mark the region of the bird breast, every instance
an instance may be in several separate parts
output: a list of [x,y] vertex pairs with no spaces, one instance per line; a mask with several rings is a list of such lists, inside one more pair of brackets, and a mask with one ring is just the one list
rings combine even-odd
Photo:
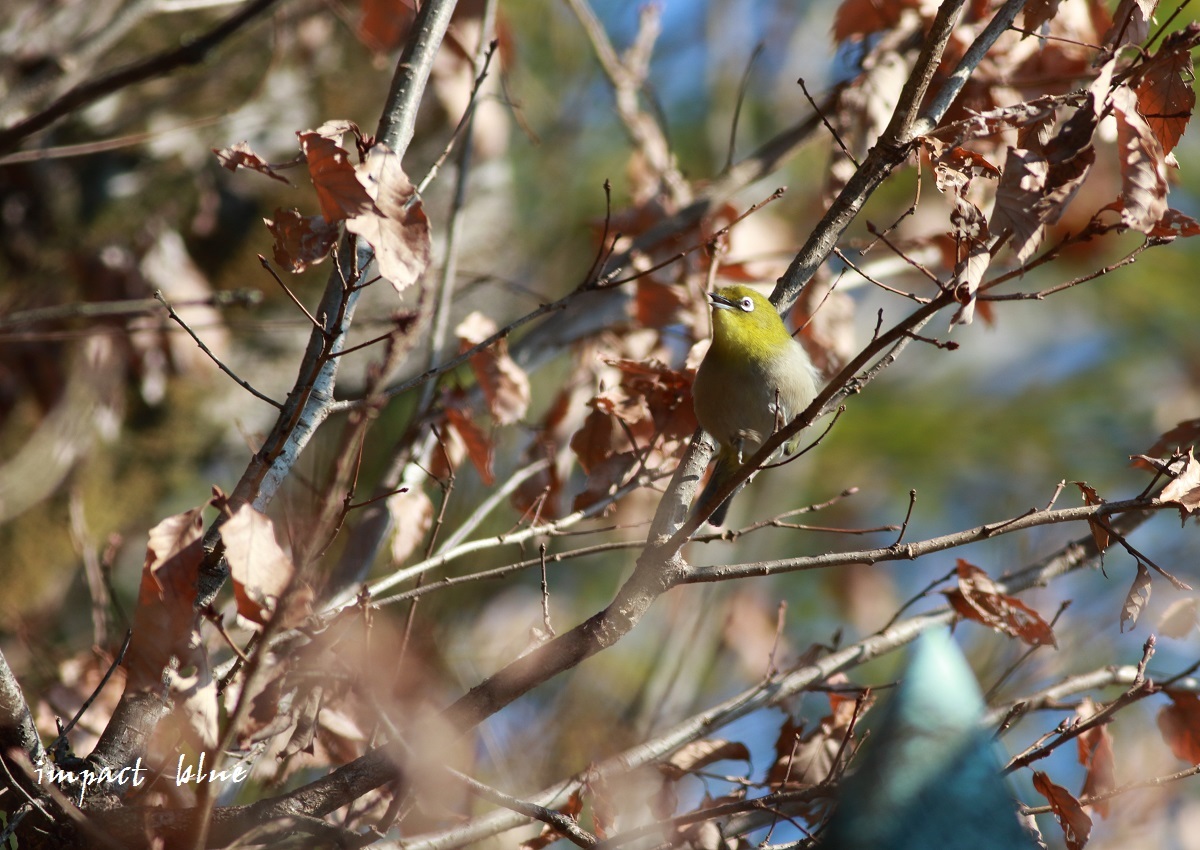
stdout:
[[698,370],[693,388],[696,413],[701,426],[722,445],[735,446],[741,443],[743,452],[751,452],[808,405],[816,395],[816,376],[810,361],[800,345],[794,342],[784,354],[778,354],[769,362],[749,358],[739,363],[721,356],[707,356]]

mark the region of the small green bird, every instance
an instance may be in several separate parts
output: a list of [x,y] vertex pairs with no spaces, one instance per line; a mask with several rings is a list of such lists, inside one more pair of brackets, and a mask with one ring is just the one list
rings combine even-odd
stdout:
[[[804,349],[789,333],[777,311],[767,298],[749,287],[737,285],[718,289],[709,295],[712,309],[713,333],[711,345],[696,374],[693,389],[694,409],[699,424],[718,444],[715,469],[695,505],[704,506],[744,460],[755,453],[766,440],[810,404],[817,393],[817,373]],[[711,514],[709,521],[713,526],[722,526],[732,495]]]

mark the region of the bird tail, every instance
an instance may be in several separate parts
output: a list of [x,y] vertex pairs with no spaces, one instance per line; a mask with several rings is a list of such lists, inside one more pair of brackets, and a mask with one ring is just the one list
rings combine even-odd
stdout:
[[[695,503],[697,511],[704,508],[712,501],[715,494],[720,488],[736,464],[731,464],[726,457],[720,456],[707,483]],[[715,527],[722,527],[731,502],[737,490],[728,497],[712,512],[707,521],[711,525]]]

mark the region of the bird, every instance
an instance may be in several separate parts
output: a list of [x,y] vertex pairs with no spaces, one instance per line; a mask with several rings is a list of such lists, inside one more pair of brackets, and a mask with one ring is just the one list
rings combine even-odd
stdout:
[[[713,496],[744,461],[775,433],[810,404],[817,394],[818,373],[803,346],[792,337],[776,309],[767,298],[751,287],[733,284],[708,293],[712,316],[712,341],[693,382],[693,405],[698,424],[718,443],[713,473],[695,505],[698,510],[707,506]],[[719,528],[723,524],[732,495],[713,511],[707,522]]]

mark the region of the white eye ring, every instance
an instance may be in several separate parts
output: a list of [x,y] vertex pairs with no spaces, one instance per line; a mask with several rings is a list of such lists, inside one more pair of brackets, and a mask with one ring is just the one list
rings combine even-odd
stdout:
[[748,313],[753,311],[755,306],[753,301],[750,297],[746,296],[739,301],[739,308],[743,311]]

